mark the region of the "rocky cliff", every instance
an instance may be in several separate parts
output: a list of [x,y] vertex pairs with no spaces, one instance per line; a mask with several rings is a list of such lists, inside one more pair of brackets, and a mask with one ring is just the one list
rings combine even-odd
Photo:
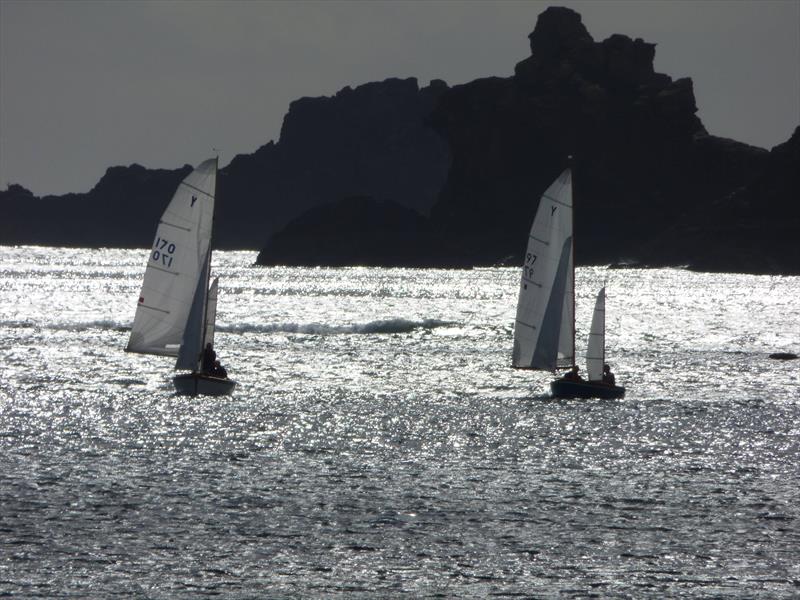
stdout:
[[[541,13],[530,37],[530,55],[516,65],[513,77],[483,79],[450,88],[441,81],[420,89],[415,79],[394,79],[342,90],[331,98],[303,98],[291,104],[278,141],[236,158],[219,173],[218,245],[230,248],[263,248],[258,260],[264,264],[366,264],[432,266],[519,264],[539,196],[573,157],[577,264],[687,265],[700,269],[766,272],[800,272],[800,258],[794,240],[798,234],[798,135],[770,151],[708,134],[699,118],[691,80],[654,72],[655,44],[618,34],[595,42],[574,10],[552,7]],[[0,193],[0,204],[9,218],[0,225],[0,242],[90,245],[149,245],[157,217],[187,167],[173,171],[150,171],[135,166],[111,169],[89,194],[37,199],[16,185]]]
[[[772,194],[788,194],[790,176],[779,178],[770,175],[769,165],[776,162],[766,150],[708,134],[699,119],[691,80],[654,72],[655,45],[618,34],[600,42],[594,41],[576,12],[565,8],[549,8],[541,14],[529,38],[531,55],[516,66],[514,77],[482,79],[444,91],[429,121],[447,142],[453,159],[448,176],[425,228],[395,248],[394,265],[420,264],[417,250],[421,245],[431,251],[426,263],[441,266],[519,264],[539,197],[573,156],[576,230],[576,257],[578,264],[626,263],[745,270],[766,262],[781,270],[792,269],[791,253],[778,250],[757,236],[738,253],[739,260],[724,260],[722,233],[704,239],[702,232],[719,227],[708,215],[726,213],[725,237],[751,222],[752,213],[736,213],[736,203],[761,207],[767,181],[776,181]],[[335,256],[337,245],[362,234],[358,229],[346,228],[324,235],[329,252]],[[274,264],[276,256],[287,255],[288,232],[262,251],[259,260]],[[785,157],[775,169],[798,168],[797,160]],[[777,252],[787,259],[778,261],[764,258]]]
[[21,186],[13,185],[0,194],[0,205],[5,216],[0,221],[0,244],[30,244],[96,247],[133,247],[150,245],[159,219],[172,194],[180,182],[191,170],[189,164],[178,170],[153,170],[135,164],[128,167],[111,167],[94,188],[87,193],[37,198]]
[[564,167],[570,154],[575,164],[576,259],[580,263],[603,263],[642,258],[647,243],[712,199],[723,198],[752,181],[764,169],[767,151],[709,135],[698,118],[692,82],[653,71],[654,45],[618,34],[596,43],[583,25],[579,14],[566,8],[550,8],[540,15],[530,39],[531,56],[517,64],[513,78],[477,81],[448,91],[442,98],[431,120],[437,130],[448,140],[454,160],[440,199],[432,212],[433,225],[461,252],[475,254],[475,262],[518,261],[525,247],[526,234],[535,213],[538,197]]
[[[448,85],[438,80],[421,89],[415,79],[394,79],[343,89],[332,97],[302,98],[292,103],[284,120],[279,143],[268,143],[252,154],[237,156],[219,172],[215,244],[223,248],[260,248],[271,234],[310,208],[349,196],[365,195],[397,203],[424,214],[429,212],[445,179],[449,164],[449,151],[442,138],[425,122]],[[38,198],[17,184],[0,193],[0,206],[7,217],[0,225],[0,243],[87,246],[149,247],[158,218],[189,167],[171,171],[147,169],[134,165],[110,168],[98,184],[88,193]]]
[[366,197],[349,197],[311,210],[292,222],[283,230],[273,236],[259,254],[257,263],[265,265],[308,266],[395,266],[399,264],[416,267],[436,266],[438,251],[428,229],[428,221],[416,212],[393,202]]
[[653,239],[642,258],[647,265],[684,265],[703,271],[800,274],[800,149],[800,126],[788,141],[773,148],[768,154],[764,168],[747,185],[697,206],[693,213],[669,227],[663,234]]

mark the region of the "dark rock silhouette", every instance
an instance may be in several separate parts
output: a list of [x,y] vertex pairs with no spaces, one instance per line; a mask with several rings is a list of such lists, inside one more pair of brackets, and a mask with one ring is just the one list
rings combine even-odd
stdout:
[[[450,146],[452,161],[447,180],[431,213],[427,232],[433,239],[424,245],[434,253],[428,263],[441,266],[519,264],[539,197],[573,155],[576,229],[576,259],[578,264],[630,263],[748,270],[772,251],[765,243],[752,244],[747,250],[754,258],[750,261],[714,262],[720,240],[696,238],[694,246],[689,231],[701,232],[713,224],[708,212],[729,211],[736,192],[754,184],[769,162],[768,151],[708,134],[698,118],[691,79],[673,79],[652,69],[656,46],[618,34],[596,43],[583,25],[579,14],[567,8],[549,8],[540,15],[530,39],[531,55],[516,66],[514,77],[483,79],[449,89],[441,97],[429,120]],[[394,264],[419,264],[405,252],[418,247],[422,230],[411,243],[397,246]],[[686,246],[676,248],[673,239],[682,231]],[[774,263],[778,269],[791,269],[790,260]],[[258,260],[268,261],[268,247]]]
[[433,226],[451,241],[451,251],[475,255],[475,264],[491,264],[506,258],[518,265],[539,196],[566,165],[566,156],[574,156],[576,255],[578,264],[598,264],[642,258],[649,241],[711,199],[722,198],[751,181],[764,167],[767,151],[708,135],[698,117],[691,81],[653,72],[654,45],[617,34],[602,42],[594,42],[574,10],[551,7],[541,14],[530,38],[533,55],[517,65],[514,78],[481,80],[453,88],[443,96],[431,120],[449,143],[454,157],[449,176],[432,216]]
[[310,266],[345,266],[349,265],[370,266],[432,266],[436,252],[427,228],[427,221],[421,215],[394,202],[366,197],[350,197],[309,211],[289,224],[285,229],[271,238],[267,245],[259,254],[257,263],[265,265]]
[[146,169],[138,164],[128,167],[111,167],[89,193],[38,198],[20,186],[11,184],[6,192],[0,192],[0,202],[4,215],[0,222],[0,242],[4,244],[37,244],[63,246],[110,247],[150,246],[159,219],[169,199],[179,183],[192,169],[189,165],[177,170]]
[[[705,271],[800,274],[800,178],[800,126],[788,141],[773,148],[766,157],[766,163],[760,173],[747,184],[726,195],[700,205],[684,221],[675,223],[662,235],[654,239],[644,256],[646,262],[654,266],[678,264]],[[735,169],[737,165],[733,164],[728,168]]]
[[[420,90],[416,79],[408,78],[344,88],[333,97],[303,98],[292,103],[284,120],[279,143],[268,143],[250,155],[238,155],[220,171],[218,179],[215,245],[224,248],[260,248],[271,234],[310,208],[348,196],[363,195],[384,198],[426,214],[434,202],[446,176],[450,154],[444,141],[425,122],[447,85],[439,80]],[[9,219],[0,226],[0,244],[47,244],[51,245],[149,247],[159,217],[188,167],[174,171],[150,170],[134,165],[110,168],[95,188],[88,193],[37,198],[17,185],[0,194],[0,205]]]
[[[530,38],[531,55],[517,64],[513,77],[483,79],[450,88],[440,81],[420,90],[415,79],[393,79],[342,90],[332,98],[304,98],[293,102],[285,118],[279,142],[266,144],[250,155],[239,155],[221,171],[218,187],[217,244],[225,248],[263,248],[258,260],[265,264],[368,264],[454,267],[519,263],[539,197],[573,156],[577,264],[689,265],[693,269],[792,273],[800,271],[799,245],[790,243],[800,232],[798,216],[798,135],[769,151],[708,134],[699,118],[691,80],[654,72],[655,44],[617,34],[596,43],[574,10],[550,7],[540,15]],[[16,185],[0,195],[0,202],[11,221],[0,226],[0,242],[87,245],[149,245],[157,217],[184,171],[148,171],[136,166],[112,169],[89,194],[37,199]],[[84,213],[97,215],[81,230]],[[116,226],[102,219],[117,214]],[[378,244],[388,234],[392,243]]]
[[437,133],[427,125],[426,120],[448,85],[436,80],[421,90],[415,78],[366,84],[353,89],[347,86],[333,97],[303,98],[292,103],[284,120],[279,143],[265,145],[252,155],[239,155],[222,171],[219,184],[220,199],[217,220],[221,243],[230,246],[260,248],[269,235],[310,208],[349,196],[366,196],[386,199],[426,215],[435,202],[449,167],[449,149]]

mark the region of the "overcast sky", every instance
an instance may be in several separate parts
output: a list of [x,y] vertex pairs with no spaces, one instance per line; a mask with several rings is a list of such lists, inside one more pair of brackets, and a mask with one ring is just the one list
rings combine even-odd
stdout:
[[655,69],[674,77],[692,77],[701,119],[710,133],[769,148],[786,140],[800,120],[800,0],[608,1],[513,2],[409,1],[371,2],[162,1],[0,0],[0,187],[19,182],[38,195],[89,191],[110,166],[138,163],[153,168],[175,168],[213,156],[212,148],[222,148],[222,164],[279,137],[281,123],[291,101],[303,96],[332,95],[341,88],[392,77],[417,77],[423,86],[437,77],[454,86],[484,76],[511,76],[515,64],[530,54],[527,36],[534,28],[538,14],[552,4],[576,9],[596,41],[618,32],[657,44]]

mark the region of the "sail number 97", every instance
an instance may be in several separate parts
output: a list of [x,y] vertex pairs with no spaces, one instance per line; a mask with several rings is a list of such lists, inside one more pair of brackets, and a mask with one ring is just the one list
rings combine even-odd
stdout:
[[531,253],[527,253],[526,256],[525,264],[523,268],[524,276],[529,279],[533,279],[533,273],[534,271],[533,266],[537,259],[537,255]]
[[151,257],[155,262],[162,266],[171,267],[173,262],[174,255],[176,248],[175,244],[159,237],[157,237]]

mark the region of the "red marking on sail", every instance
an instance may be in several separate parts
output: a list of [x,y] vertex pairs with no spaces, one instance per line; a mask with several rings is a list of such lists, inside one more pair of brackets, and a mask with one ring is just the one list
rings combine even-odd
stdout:
[[144,298],[142,297],[139,298],[139,303],[143,303],[144,302]]

